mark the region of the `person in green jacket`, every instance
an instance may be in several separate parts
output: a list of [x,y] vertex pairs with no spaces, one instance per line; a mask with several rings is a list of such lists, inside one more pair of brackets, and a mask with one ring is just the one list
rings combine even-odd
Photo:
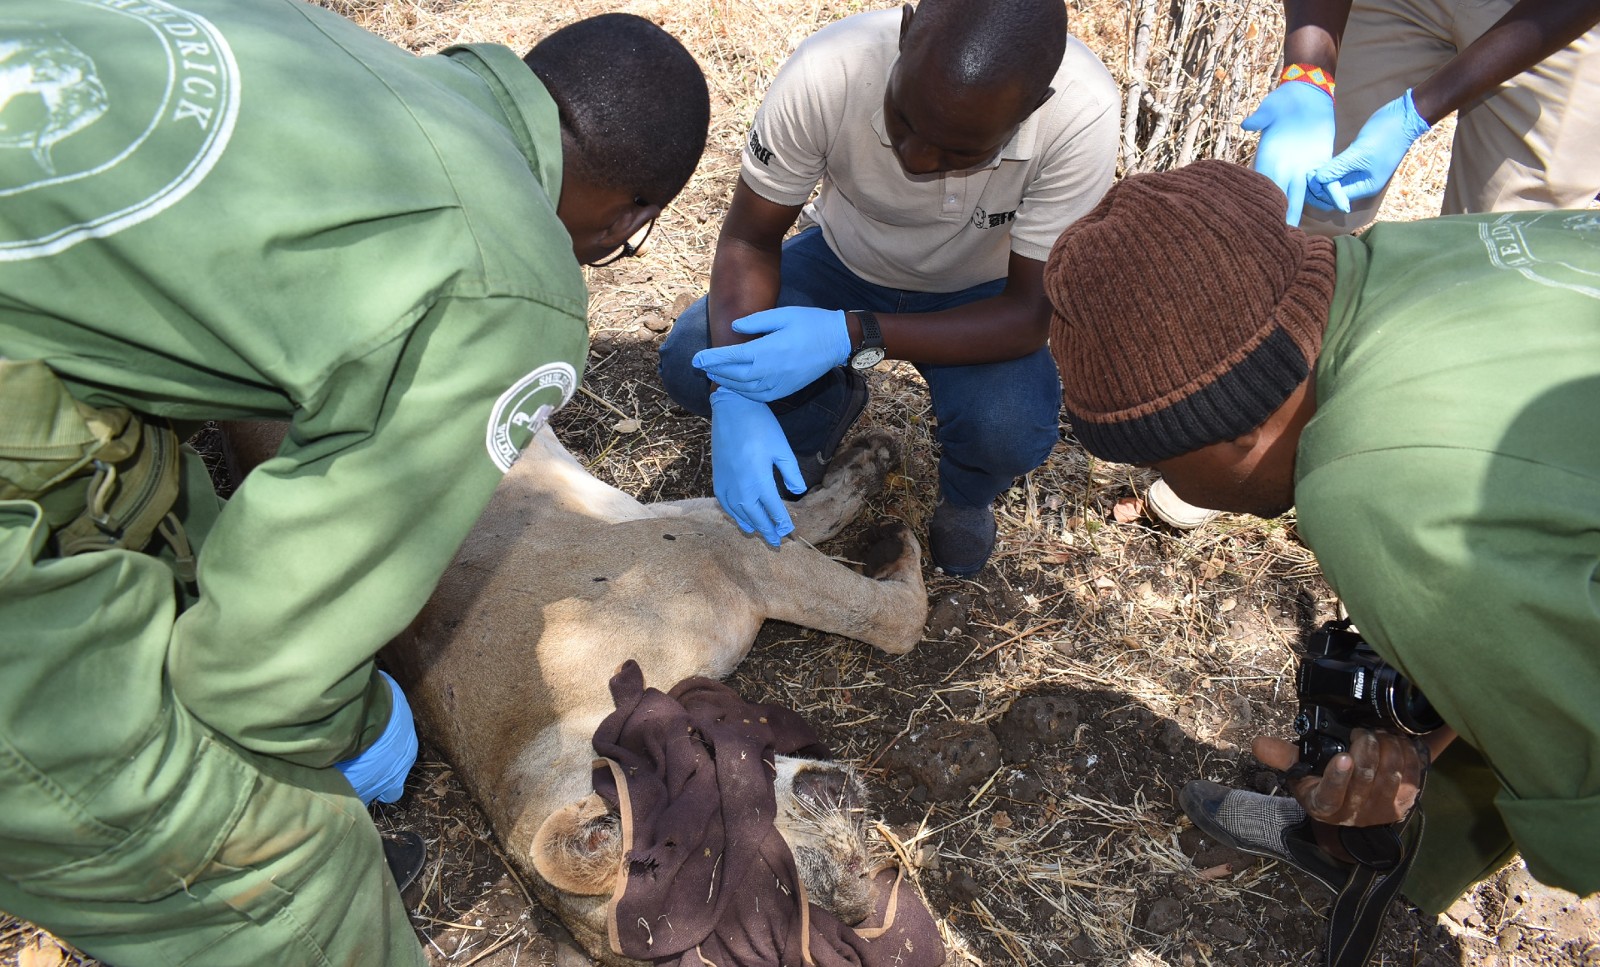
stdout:
[[[623,254],[689,180],[704,147],[710,106],[703,74],[683,46],[647,20],[617,13],[576,22],[539,41],[524,59],[498,45],[467,45],[419,58],[300,0],[13,0],[0,52],[0,630],[0,909],[43,926],[90,954],[117,965],[424,964],[364,802],[398,797],[417,745],[403,694],[374,670],[373,655],[413,618],[519,450],[576,389],[587,349],[586,292],[580,265]],[[204,420],[288,421],[285,443],[223,504],[197,456],[177,443]]]
[[[1297,527],[1366,642],[1425,695],[1446,725],[1420,742],[1396,730],[1360,730],[1322,772],[1289,781],[1293,797],[1270,797],[1197,780],[1179,799],[1197,826],[1223,844],[1282,859],[1338,889],[1350,867],[1335,827],[1372,827],[1398,821],[1420,795],[1427,828],[1402,889],[1423,911],[1438,913],[1519,851],[1533,877],[1581,895],[1600,890],[1600,559],[1600,233],[1600,212],[1590,210],[1475,214],[1373,226],[1361,236],[1319,237],[1285,225],[1285,197],[1265,176],[1223,162],[1202,162],[1180,170],[1126,179],[1056,242],[1045,284],[1055,309],[1050,340],[1063,374],[1065,402],[1078,441],[1103,459],[1153,467],[1188,501],[1265,517],[1296,509]],[[1293,768],[1299,751],[1288,742],[1263,736],[1253,749],[1274,768]]]

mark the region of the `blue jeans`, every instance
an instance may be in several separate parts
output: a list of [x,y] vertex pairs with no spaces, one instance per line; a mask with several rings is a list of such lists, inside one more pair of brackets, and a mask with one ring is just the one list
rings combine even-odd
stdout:
[[[1002,362],[967,365],[916,365],[930,390],[941,451],[939,474],[941,496],[957,506],[988,506],[1020,476],[1043,464],[1059,437],[1060,379],[1047,346],[1026,356]],[[880,286],[857,277],[833,254],[818,228],[810,228],[784,243],[778,304],[844,309],[865,309],[886,314],[935,312],[1000,294],[1006,280],[998,279],[952,293],[925,293]],[[709,324],[704,297],[682,313],[660,349],[659,369],[663,385],[675,402],[694,413],[709,417],[711,382],[690,363],[696,352],[709,346]],[[771,405],[796,454],[815,452],[838,421],[849,389],[837,370],[797,393]]]

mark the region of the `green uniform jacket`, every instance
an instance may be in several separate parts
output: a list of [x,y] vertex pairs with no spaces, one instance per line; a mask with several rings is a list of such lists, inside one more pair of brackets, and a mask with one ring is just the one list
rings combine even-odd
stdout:
[[1465,216],[1375,227],[1360,238],[1338,238],[1335,304],[1316,372],[1317,412],[1302,436],[1296,460],[1298,526],[1365,637],[1424,692],[1461,738],[1438,763],[1423,799],[1429,827],[1406,893],[1424,908],[1442,909],[1516,847],[1540,881],[1583,894],[1600,889],[1600,212],[1569,211]]
[[[163,660],[174,696],[199,718],[248,749],[319,767],[352,755],[384,725],[390,704],[369,659],[415,615],[522,444],[575,389],[587,346],[584,281],[555,208],[562,175],[557,107],[517,55],[497,46],[470,46],[419,59],[314,6],[291,0],[7,0],[6,54],[0,72],[0,356],[45,360],[81,400],[177,419],[292,419],[286,445],[237,492],[205,541],[199,560],[200,600],[175,619]],[[94,715],[74,715],[85,749],[102,748],[160,718],[160,692],[130,689]],[[55,684],[45,677],[0,688],[7,729],[47,728]]]

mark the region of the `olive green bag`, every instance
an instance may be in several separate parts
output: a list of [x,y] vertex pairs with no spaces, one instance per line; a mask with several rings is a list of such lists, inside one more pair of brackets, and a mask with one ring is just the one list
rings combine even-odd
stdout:
[[181,526],[170,512],[179,494],[181,441],[168,423],[142,417],[123,407],[94,407],[77,400],[42,360],[0,360],[0,473],[0,500],[31,500],[40,503],[52,527],[55,551],[62,556],[114,548],[144,550],[158,529],[176,553],[180,578],[193,580],[193,555]]

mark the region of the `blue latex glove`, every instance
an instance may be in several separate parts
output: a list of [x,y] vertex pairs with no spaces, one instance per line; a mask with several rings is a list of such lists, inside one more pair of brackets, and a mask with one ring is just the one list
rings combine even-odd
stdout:
[[364,804],[369,804],[375,799],[388,803],[396,802],[402,795],[405,780],[417,757],[418,741],[409,704],[397,683],[386,673],[380,671],[379,675],[388,683],[393,699],[393,709],[384,731],[374,743],[356,757],[339,762],[334,765],[349,781]]
[[721,386],[711,394],[712,420],[711,438],[714,493],[723,508],[745,533],[757,532],[775,548],[794,527],[775,484],[773,470],[777,468],[790,492],[801,493],[806,489],[798,463],[775,416],[767,404],[754,401]]
[[1253,166],[1255,170],[1273,180],[1288,197],[1287,225],[1297,225],[1301,219],[1308,173],[1332,157],[1335,132],[1334,98],[1309,82],[1290,81],[1281,84],[1264,98],[1256,110],[1240,124],[1245,131],[1261,131]]
[[733,331],[743,334],[760,334],[759,338],[744,343],[701,350],[691,362],[716,383],[754,401],[771,402],[789,396],[816,381],[830,370],[846,363],[851,353],[851,342],[843,311],[796,306],[786,306],[754,313],[732,322]]
[[1417,113],[1412,98],[1412,91],[1408,89],[1404,94],[1377,110],[1362,127],[1354,142],[1336,157],[1315,169],[1308,180],[1308,190],[1320,203],[1343,212],[1350,212],[1350,200],[1369,197],[1382,190],[1389,181],[1414,142],[1430,129],[1430,124]]

